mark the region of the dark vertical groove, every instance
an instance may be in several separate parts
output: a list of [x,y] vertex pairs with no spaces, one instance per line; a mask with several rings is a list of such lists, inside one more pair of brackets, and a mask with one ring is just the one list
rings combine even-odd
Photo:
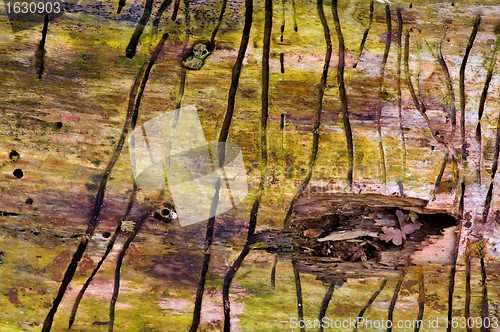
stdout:
[[231,324],[230,319],[230,305],[229,292],[232,281],[237,272],[243,263],[246,257],[250,251],[250,249],[246,244],[240,253],[240,254],[228,271],[224,279],[223,288],[223,298],[224,320],[224,331],[229,332]]
[[498,167],[498,160],[500,152],[500,114],[497,121],[497,130],[495,143],[495,147],[492,166],[490,178],[491,180],[488,191],[485,201],[485,205],[483,213],[483,221],[486,222],[491,204],[494,183],[494,179],[496,175]]
[[455,247],[453,255],[453,265],[451,266],[449,279],[448,296],[448,315],[447,317],[448,321],[447,332],[452,332],[453,306],[453,301],[455,285],[456,272],[457,264],[457,260],[459,255],[459,251],[460,243],[462,232],[462,224],[460,219],[457,225],[458,232],[456,235],[456,240]]
[[437,59],[445,75],[446,86],[447,88],[447,93],[450,98],[450,102],[451,110],[450,114],[452,131],[450,138],[451,141],[453,141],[456,128],[456,119],[455,96],[451,76],[446,62],[442,53],[442,41],[438,47]]
[[227,0],[222,0],[221,10],[220,11],[217,23],[212,33],[211,38],[210,44],[212,49],[215,49],[215,39],[218,31],[222,22],[222,20],[224,16],[227,5]]
[[449,152],[450,151],[446,151],[441,167],[435,182],[433,191],[432,196],[432,200],[436,199],[435,198],[443,177],[446,166],[448,164]]
[[171,19],[173,21],[175,21],[177,18],[178,13],[180,4],[180,0],[176,0],[174,4],[174,7]]
[[[442,41],[438,46],[437,59],[443,71],[444,72],[447,90],[447,95],[449,96],[450,100],[449,104],[451,108],[450,116],[451,120],[451,134],[449,140],[450,144],[453,145],[453,143],[456,131],[456,109],[455,104],[456,100],[451,77],[447,64],[442,53]],[[455,157],[455,153],[453,149],[448,149],[445,156],[440,172],[436,181],[434,190],[433,195],[433,199],[434,199],[441,181],[442,176],[448,160],[449,155],[451,154],[454,167],[456,167],[455,180],[459,181],[458,167],[457,166]]]
[[284,60],[284,53],[280,53],[280,70],[281,74],[284,74],[285,73]]
[[116,241],[117,237],[121,230],[121,223],[119,223],[114,232],[107,246],[106,250],[104,254],[101,258],[97,265],[92,272],[81,289],[79,293],[74,302],[68,325],[68,329],[71,329],[76,317],[77,311],[80,303],[88,287],[92,283],[93,277],[97,274],[105,260],[113,248]]
[[271,285],[272,289],[275,289],[276,281],[276,271],[278,260],[278,255],[274,255],[273,266],[272,264],[271,274],[271,278],[270,276],[271,281]]
[[[273,4],[272,0],[265,0],[265,21],[263,43],[262,71],[261,76],[262,87],[261,100],[261,127],[260,134],[261,148],[260,146],[261,154],[261,177],[259,187],[259,202],[265,185],[267,174],[268,153],[267,148],[267,127],[269,112],[269,84],[270,80],[269,76],[270,69],[269,65],[270,57],[270,51],[273,17]],[[249,230],[249,235],[253,235],[255,231],[257,219],[257,210],[253,219],[251,215]]]
[[[380,78],[380,90],[384,90],[385,68],[388,56],[390,50],[392,31],[392,26],[390,9],[390,5],[386,4],[385,8],[386,18],[386,36],[385,47],[382,61],[381,65]],[[387,182],[387,171],[385,154],[383,142],[381,123],[381,113],[382,107],[378,107],[376,113],[376,119],[378,139],[378,144],[381,161],[382,171],[382,181],[386,186]],[[399,104],[399,98],[398,100],[398,106]]]
[[[165,42],[168,37],[168,33],[165,33],[160,40],[155,48],[152,53],[148,64],[146,68],[138,91],[137,96],[135,103],[134,112],[131,121],[131,128],[135,128],[138,116],[138,113],[142,99],[149,77],[151,70],[157,59],[162,49]],[[126,135],[122,136],[125,141]]]
[[[285,144],[284,142],[285,136],[286,114],[287,113],[281,113],[280,118],[280,132],[281,136],[280,138],[281,144],[280,148],[281,156],[281,181],[283,181],[284,182],[287,177],[286,164],[287,164],[286,160],[285,151]],[[284,197],[284,188],[283,185],[280,191],[280,199],[281,203],[283,203]],[[284,204],[280,204],[281,207]]]
[[[405,271],[403,271],[403,272],[399,278],[395,288],[394,291],[392,299],[389,307],[388,314],[388,321],[394,322],[393,321],[393,314],[396,304],[399,294],[401,287],[405,277]],[[392,326],[391,326],[387,328],[387,332],[391,332],[392,330]]]
[[335,289],[335,285],[332,281],[329,286],[323,298],[321,305],[318,320],[319,318],[319,327],[318,331],[322,332],[324,331],[324,327],[322,323],[323,320],[326,315],[327,310]]
[[483,212],[483,222],[484,224],[487,220],[489,213],[489,209],[490,211],[494,183],[493,179],[492,179],[488,188],[488,191],[485,200]]
[[296,11],[295,0],[291,0],[292,12],[293,17],[293,21],[294,31],[297,32],[298,32],[298,28],[296,15]]
[[[292,258],[292,261],[294,277],[296,291],[297,303],[297,308],[298,320],[299,322],[304,320],[303,305],[302,289],[301,286],[300,274],[294,260]],[[305,325],[301,325],[300,327],[300,331],[303,332],[305,331],[304,326]]]
[[250,31],[252,24],[253,1],[249,0],[245,0],[245,23],[239,50],[236,62],[232,70],[232,74],[231,83],[228,96],[228,104],[226,112],[219,135],[219,142],[226,142],[229,134],[229,127],[230,127],[234,111],[235,105],[236,92],[238,88],[240,74],[249,40]]
[[460,190],[459,209],[459,214],[462,218],[464,215],[464,203],[466,186],[465,183],[465,179],[462,179],[460,186]]
[[495,148],[494,152],[490,178],[491,180],[489,187],[488,192],[485,199],[485,204],[483,212],[483,222],[486,222],[490,210],[493,193],[494,181],[498,168],[498,161],[500,153],[500,113],[497,120],[497,130],[495,142]]
[[[166,169],[170,169],[170,153],[172,146],[173,138],[175,137],[182,104],[185,92],[186,83],[187,79],[187,70],[181,63],[180,68],[180,76],[179,89],[177,94],[173,121],[167,142],[166,151],[166,157],[164,167],[164,171],[165,183],[167,183]],[[185,29],[183,45],[183,53],[185,53],[188,47],[190,36],[190,27],[191,17],[190,13],[189,0],[184,1],[185,7],[184,6],[185,17]],[[160,194],[163,195],[166,189],[166,187],[164,191],[163,189]]]
[[[232,70],[231,84],[228,95],[228,105],[220,131],[218,141],[223,143],[227,141],[235,107],[235,100],[239,82],[240,75],[249,40],[250,32],[253,21],[253,0],[245,0],[245,21],[237,58]],[[196,296],[192,322],[190,328],[190,332],[196,332],[200,323],[201,313],[201,309],[204,291],[206,275],[209,267],[215,222],[215,216],[219,200],[220,179],[216,182],[214,198],[212,202],[210,215],[214,216],[208,219],[205,240],[204,258]],[[223,145],[219,145],[218,153],[219,159],[219,167],[224,166],[225,154],[225,149]],[[241,256],[246,256],[242,250]]]
[[82,257],[94,233],[97,226],[104,199],[108,178],[116,163],[120,155],[129,132],[135,128],[138,116],[140,103],[149,77],[150,72],[169,34],[165,33],[153,52],[147,67],[144,64],[139,71],[129,96],[129,103],[126,118],[119,141],[106,168],[102,176],[95,200],[91,208],[91,216],[88,222],[87,229],[78,246],[66,270],[58,292],[48,313],[44,321],[42,331],[47,332],[51,330],[54,316],[70,282],[75,274],[78,264]]
[[324,36],[326,45],[325,57],[322,74],[317,96],[313,127],[313,139],[310,158],[309,160],[307,174],[291,201],[284,221],[284,228],[288,228],[294,211],[295,204],[304,192],[312,176],[313,169],[315,164],[319,145],[319,130],[321,122],[321,116],[323,104],[324,91],[325,91],[327,85],[328,71],[332,54],[332,46],[329,27],[324,13],[323,4],[323,0],[317,0],[317,9],[319,18],[323,27]]
[[36,51],[35,52],[35,66],[36,72],[38,79],[41,79],[45,69],[44,63],[45,53],[46,53],[45,48],[46,38],[48,31],[49,16],[48,15],[44,15],[44,22],[42,30],[42,36]]
[[410,35],[408,30],[406,30],[405,37],[404,54],[403,59],[405,70],[405,78],[407,85],[409,91],[413,101],[414,105],[417,110],[421,115],[425,121],[427,126],[430,131],[432,136],[438,143],[442,145],[449,150],[448,146],[442,137],[438,136],[436,131],[433,130],[430,122],[429,118],[426,113],[426,107],[417,96],[411,80],[411,75],[409,67],[409,43]]
[[[179,91],[177,94],[177,99],[175,102],[175,108],[177,109],[181,108],[182,104],[182,100],[184,99],[184,92],[186,89],[186,68],[183,67],[185,66],[181,66],[181,75],[180,73],[181,78],[179,84]],[[171,145],[170,141],[169,140],[169,145]]]
[[342,118],[343,122],[347,145],[348,155],[348,164],[347,179],[348,189],[352,191],[353,176],[354,152],[353,139],[349,116],[347,96],[345,87],[344,78],[345,56],[345,47],[337,7],[337,0],[332,0],[332,10],[339,47],[339,57],[337,69],[337,77],[339,92],[339,96],[341,103]]
[[479,163],[477,171],[477,179],[479,184],[481,184],[482,145],[481,121],[483,114],[490,82],[492,78],[495,64],[497,50],[500,43],[500,40],[497,34],[496,38],[495,47],[491,58],[491,62],[488,68],[485,82],[480,99],[478,111],[478,123],[476,129],[476,140],[478,144],[479,154]]
[[262,69],[261,78],[262,85],[261,102],[260,150],[261,152],[260,159],[260,179],[257,194],[253,203],[249,221],[249,226],[247,236],[247,242],[244,247],[238,258],[233,264],[225,276],[223,285],[224,331],[230,332],[230,303],[229,292],[232,281],[235,275],[243,263],[250,250],[248,245],[248,241],[255,232],[257,222],[261,199],[265,186],[267,175],[268,152],[267,149],[267,129],[269,109],[269,66],[273,11],[273,0],[265,0],[265,19],[263,43]]
[[455,153],[452,149],[451,152],[451,156],[453,169],[453,173],[455,181],[455,197],[454,199],[453,206],[457,206],[455,202],[459,191],[456,188],[458,188],[460,181],[460,171],[459,169],[457,157],[456,158]]
[[356,68],[359,61],[360,61],[364,48],[372,23],[373,19],[374,9],[374,0],[370,0],[369,19],[368,25],[364,32],[360,45],[358,56],[358,58],[352,68]]
[[[360,311],[357,317],[357,322],[363,317],[366,311],[376,299],[381,292],[382,292],[386,285],[388,280],[386,277],[382,282],[378,289],[373,294],[366,304],[365,305]],[[355,329],[354,327],[354,332],[358,331],[358,324],[356,324]]]
[[119,293],[120,283],[120,276],[122,263],[127,250],[137,234],[140,230],[144,222],[151,214],[153,210],[149,209],[143,213],[135,223],[134,229],[132,233],[128,236],[123,246],[118,255],[115,268],[114,283],[114,287],[112,297],[110,303],[109,319],[108,328],[108,332],[113,332],[114,326],[115,308]]
[[[195,300],[195,304],[192,321],[189,331],[193,332],[197,331],[200,322],[201,316],[201,309],[203,297],[206,278],[208,271],[210,261],[211,253],[211,248],[213,240],[213,236],[215,223],[215,217],[211,217],[208,221],[205,239],[204,256],[203,263],[198,286]],[[219,194],[221,183],[220,178],[216,183],[215,188],[215,192],[213,201],[217,203],[217,204],[213,203],[211,207],[211,211],[210,215],[214,215],[218,203],[219,198]]]
[[282,10],[280,32],[280,42],[283,42],[284,38],[283,33],[284,35],[285,25],[285,4],[286,0],[282,0]]
[[483,325],[481,328],[481,332],[485,332],[490,330],[489,325],[487,328],[484,323],[485,321],[486,323],[488,316],[489,318],[488,298],[487,283],[487,276],[484,257],[484,252],[482,251],[480,256],[481,274],[482,297],[481,302],[481,314]]
[[[471,259],[468,253],[466,253],[465,258],[465,272],[466,276],[465,281],[465,286],[466,294],[465,298],[464,317],[466,322],[468,322],[470,317],[471,292]],[[467,332],[471,332],[471,327],[468,323],[466,327]]]
[[418,332],[422,326],[421,327],[423,320],[425,305],[425,288],[424,279],[423,268],[420,266],[417,273],[418,277],[419,291],[419,296],[418,300],[419,308],[418,314],[414,330],[414,332]]
[[[105,252],[96,266],[82,287],[75,300],[72,309],[69,320],[68,329],[71,329],[76,317],[77,311],[80,303],[88,287],[91,283],[93,279],[100,269],[109,254],[112,250],[116,241],[117,237],[121,230],[121,222],[119,222],[112,236],[109,241]],[[132,191],[130,195],[126,210],[121,220],[126,220],[131,210],[135,200],[137,189],[137,185],[134,180]]]
[[124,213],[124,217],[122,218],[126,218],[130,213],[134,204],[136,198],[136,194],[138,189],[136,181],[135,182],[135,178],[133,182],[133,186],[132,190],[130,194],[129,201],[128,201],[126,209]]
[[455,282],[456,269],[455,265],[451,267],[450,274],[450,278],[448,290],[448,311],[447,322],[448,320],[447,332],[451,332],[452,330],[452,325],[451,325],[453,317],[453,298]]
[[[447,150],[439,173],[435,183],[434,189],[432,195],[432,199],[435,199],[437,191],[442,179],[443,174],[449,158],[451,156],[457,188],[460,182],[458,164],[454,150],[444,139],[437,135],[430,125],[430,121],[425,113],[426,112],[426,108],[416,95],[411,80],[411,75],[409,71],[409,32],[407,31],[405,39],[405,54],[404,59],[405,63],[406,77],[407,84],[415,106],[426,122],[433,138]],[[455,96],[448,67],[442,53],[441,42],[438,46],[438,52],[436,57],[445,75],[447,89],[447,93],[450,98],[451,114],[450,113],[452,131],[449,139],[450,145],[453,145],[454,136],[456,131],[456,119]],[[432,49],[420,30],[417,29],[421,35],[433,55]],[[455,195],[461,194],[466,190],[456,190]],[[460,200],[464,199],[461,195]]]
[[[427,117],[423,111],[422,105],[421,104],[415,92],[411,79],[411,74],[409,68],[409,44],[410,34],[408,30],[406,30],[405,38],[404,51],[404,55],[403,59],[405,70],[406,82],[415,107],[419,112],[425,119]],[[431,131],[432,132],[432,128],[429,128]]]
[[172,0],[163,0],[156,14],[152,24],[153,26],[153,34],[155,35],[157,34],[160,21],[163,14],[168,8],[172,2]]
[[464,163],[467,158],[466,140],[465,133],[465,106],[466,102],[465,97],[465,71],[468,58],[478,31],[479,25],[481,20],[481,16],[477,13],[472,32],[469,39],[459,73],[459,83],[460,105],[461,110],[460,123],[461,136],[462,148],[462,159]]
[[153,4],[153,0],[146,0],[146,1],[143,13],[138,23],[137,24],[133,34],[128,45],[127,45],[125,54],[127,58],[131,59],[135,56],[138,43],[146,25],[151,15]]
[[117,11],[117,14],[120,14],[126,3],[126,0],[119,0]]
[[[181,66],[179,89],[176,102],[176,109],[182,108],[181,107],[184,96],[187,77],[187,70],[182,64]],[[184,44],[183,48],[185,52],[189,44],[190,34],[190,26],[191,22],[190,18],[191,18],[189,2],[191,0],[185,0],[184,3],[185,20],[186,28],[184,38]],[[172,140],[168,140],[168,151],[170,151],[171,147]],[[176,112],[175,122],[175,126],[177,125],[178,115]]]
[[[380,73],[382,80],[383,80],[385,72],[385,67],[387,62],[391,44],[392,34],[392,21],[390,8],[390,4],[386,3],[385,7],[386,21],[386,36],[384,52],[381,67],[381,75]],[[400,13],[402,9],[398,8],[398,12]],[[398,31],[399,29],[399,23],[398,25]]]
[[397,88],[397,98],[398,110],[399,124],[401,136],[403,157],[403,166],[404,174],[406,174],[407,155],[406,140],[405,133],[403,128],[402,107],[402,100],[401,77],[402,48],[403,21],[402,16],[402,10],[398,7],[396,12],[397,20],[397,82],[396,80]]

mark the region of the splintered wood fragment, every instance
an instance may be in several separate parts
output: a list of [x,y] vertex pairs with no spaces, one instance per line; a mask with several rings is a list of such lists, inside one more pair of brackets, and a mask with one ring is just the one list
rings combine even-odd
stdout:
[[323,231],[322,229],[305,229],[303,233],[304,237],[309,238],[315,238],[320,236]]
[[339,241],[355,239],[361,237],[365,236],[374,237],[378,237],[378,233],[365,230],[351,230],[347,231],[341,231],[333,232],[327,236],[319,239],[317,240],[318,242],[333,241]]

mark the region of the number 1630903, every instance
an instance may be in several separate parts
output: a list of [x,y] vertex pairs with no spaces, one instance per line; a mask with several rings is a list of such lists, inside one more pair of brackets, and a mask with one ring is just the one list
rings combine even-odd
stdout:
[[57,14],[61,13],[62,9],[61,3],[56,1],[57,2],[32,1],[17,1],[13,2],[5,2],[7,14],[38,14],[42,15],[49,14]]

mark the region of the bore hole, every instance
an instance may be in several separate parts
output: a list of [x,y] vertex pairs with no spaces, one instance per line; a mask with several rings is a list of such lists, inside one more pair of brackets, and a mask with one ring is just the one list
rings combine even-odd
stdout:
[[26,204],[31,205],[32,205],[34,201],[33,200],[32,198],[27,198],[25,202]]
[[15,171],[14,169],[13,175],[17,178],[19,179],[23,177],[24,175],[22,170],[20,169],[16,169]]
[[455,6],[454,1],[453,3],[452,1],[451,6]]
[[109,238],[111,235],[111,233],[106,231],[107,232],[103,232],[102,235],[104,238]]
[[411,4],[413,3],[410,3],[409,8],[411,9],[413,5]]
[[161,212],[161,214],[164,216],[168,216],[170,214],[170,210],[165,208],[166,209],[162,209]]
[[61,129],[63,125],[63,123],[61,122],[56,122],[55,124],[54,122],[54,127],[57,129]]
[[16,150],[12,150],[9,154],[9,158],[12,162],[16,162],[20,157],[20,155]]

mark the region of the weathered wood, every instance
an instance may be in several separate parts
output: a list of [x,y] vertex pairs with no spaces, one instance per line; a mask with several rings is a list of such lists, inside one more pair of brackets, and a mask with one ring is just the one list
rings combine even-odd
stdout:
[[343,231],[333,232],[326,236],[317,240],[319,242],[332,241],[336,241],[349,240],[359,238],[364,236],[373,237],[378,237],[378,233],[362,230],[353,230],[351,231]]
[[[68,13],[39,23],[17,23],[13,33],[8,16],[0,16],[0,156],[0,330],[39,330],[56,297],[61,300],[52,331],[66,330],[72,307],[82,285],[86,286],[72,329],[91,331],[108,328],[109,304],[115,292],[114,330],[132,331],[185,331],[193,320],[194,293],[200,292],[196,311],[199,331],[222,330],[227,318],[233,331],[290,331],[290,318],[316,319],[327,285],[336,288],[323,315],[336,319],[355,318],[387,277],[387,283],[362,317],[369,319],[387,319],[388,311],[394,320],[440,319],[440,327],[420,330],[445,330],[444,319],[466,317],[466,303],[470,317],[494,318],[499,304],[498,224],[500,203],[497,181],[499,85],[498,66],[498,1],[383,3],[368,0],[345,3],[293,0],[267,14],[275,20],[264,44],[265,2],[254,1],[252,30],[245,29],[245,8],[242,1],[118,1],[98,3],[82,0],[64,7]],[[205,247],[205,221],[185,228],[161,211],[176,211],[170,192],[138,188],[133,210],[129,207],[133,178],[126,143],[120,137],[129,110],[126,103],[135,77],[164,33],[170,34],[143,90],[137,125],[184,105],[195,105],[208,142],[216,140],[218,133],[241,148],[248,176],[249,196],[234,209],[213,219],[213,241]],[[260,179],[259,146],[261,88],[257,76],[268,76],[267,174],[263,182],[258,225],[248,222]],[[402,226],[395,213],[416,213],[423,227],[402,237],[400,246],[376,237],[385,228],[398,232]],[[155,209],[127,249],[126,240],[119,232],[113,235],[126,210],[135,221],[144,209]],[[197,70],[186,70],[181,62],[197,43],[204,43],[211,53]],[[470,256],[470,265],[464,267],[466,248],[485,245],[483,254]],[[117,257],[122,262],[119,289],[112,286]],[[232,308],[227,311],[221,293],[224,279],[233,281],[224,293]],[[249,40],[246,54],[237,56],[242,34]],[[61,283],[68,266],[75,267],[73,281]],[[86,245],[79,261],[70,262],[80,242]],[[232,122],[223,121],[230,91]],[[102,176],[111,157],[117,158],[112,173]],[[326,238],[334,232],[355,233],[347,238]],[[46,31],[42,53],[38,44],[41,30]],[[92,206],[97,198],[101,212],[93,217]],[[84,237],[87,221],[92,218],[93,231]],[[210,266],[202,264],[206,248],[210,255]],[[458,158],[462,149],[467,151],[467,165]],[[239,76],[238,89],[231,83],[233,74]],[[315,15],[319,2],[326,15]],[[350,133],[343,120],[348,110]],[[113,152],[118,146],[125,148],[118,157]],[[105,177],[106,193],[98,188]],[[384,71],[383,89],[380,83],[380,68]],[[353,191],[347,193],[346,174]],[[286,218],[289,231],[280,229]],[[411,89],[399,78],[409,78]],[[228,274],[233,263],[240,268]],[[460,123],[461,135],[453,134]],[[43,79],[37,79],[43,64]],[[263,72],[262,60],[269,64]],[[382,151],[377,143],[383,137]]]

